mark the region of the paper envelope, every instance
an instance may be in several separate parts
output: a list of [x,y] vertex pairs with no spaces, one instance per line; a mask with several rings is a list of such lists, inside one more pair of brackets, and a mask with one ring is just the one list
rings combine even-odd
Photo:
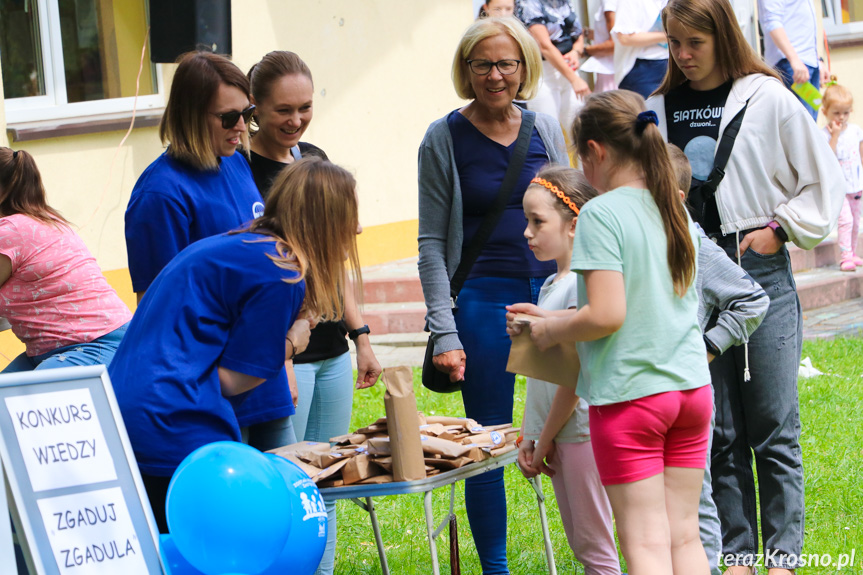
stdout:
[[580,363],[579,357],[574,343],[558,344],[544,351],[540,351],[530,338],[530,322],[539,318],[525,314],[517,314],[516,320],[526,324],[521,334],[512,337],[511,350],[506,368],[507,372],[523,375],[570,388],[575,389],[577,385]]

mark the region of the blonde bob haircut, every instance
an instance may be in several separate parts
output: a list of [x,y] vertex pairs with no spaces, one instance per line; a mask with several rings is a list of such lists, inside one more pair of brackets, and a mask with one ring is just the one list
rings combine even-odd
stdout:
[[[661,15],[664,31],[668,33],[668,20],[674,17],[684,28],[712,36],[714,41],[715,63],[722,72],[724,80],[735,80],[752,74],[759,73],[779,79],[778,74],[762,60],[747,42],[738,24],[729,0],[669,0]],[[654,94],[666,94],[686,81],[686,78],[671,56],[668,60],[668,69],[663,81]]]
[[[271,237],[262,241],[275,241],[278,256],[270,256],[277,267],[298,272],[298,277],[284,280],[290,284],[305,280],[306,290],[304,307],[312,316],[324,321],[340,320],[345,314],[344,297],[345,289],[353,289],[355,294],[362,293],[361,278],[356,239],[358,224],[358,203],[355,190],[356,184],[354,177],[346,170],[318,157],[307,157],[294,162],[280,172],[273,182],[267,197],[263,215],[252,222],[246,230]],[[354,285],[349,285],[349,266]]]
[[[213,146],[209,117],[211,107],[222,84],[237,88],[249,98],[250,92],[249,81],[240,69],[224,56],[198,51],[184,54],[178,60],[179,65],[173,78],[168,102],[159,127],[159,134],[163,145],[169,145],[168,155],[199,170],[217,170],[219,166],[217,154]],[[244,148],[249,149],[248,133],[243,133],[240,138]]]
[[461,99],[472,100],[477,98],[470,81],[471,73],[467,61],[474,48],[482,41],[501,34],[506,34],[513,38],[519,47],[521,54],[519,72],[524,76],[516,97],[522,100],[532,99],[536,94],[542,72],[542,59],[538,45],[523,24],[514,17],[508,16],[500,18],[485,18],[475,21],[466,31],[459,42],[452,65],[452,77],[456,93]]

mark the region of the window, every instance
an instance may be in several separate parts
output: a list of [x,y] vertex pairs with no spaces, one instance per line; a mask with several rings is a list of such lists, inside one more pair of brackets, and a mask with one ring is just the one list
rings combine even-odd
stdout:
[[[12,123],[106,115],[132,111],[142,47],[147,33],[146,0],[0,0],[0,56],[7,122]],[[159,91],[160,80],[158,68],[149,62],[149,47],[146,52],[138,93],[137,109],[142,110],[162,107],[165,103]]]
[[822,8],[824,16],[824,31],[830,41],[854,39],[863,37],[863,0],[822,0]]

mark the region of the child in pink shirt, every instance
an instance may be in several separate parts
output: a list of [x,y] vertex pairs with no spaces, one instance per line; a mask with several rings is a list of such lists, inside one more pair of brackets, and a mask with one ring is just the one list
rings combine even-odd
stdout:
[[0,148],[0,315],[8,320],[14,333],[26,346],[26,352],[13,360],[4,372],[24,371],[78,365],[109,364],[131,318],[131,312],[107,282],[95,260],[79,237],[62,217],[46,203],[40,174],[34,160],[27,152]]

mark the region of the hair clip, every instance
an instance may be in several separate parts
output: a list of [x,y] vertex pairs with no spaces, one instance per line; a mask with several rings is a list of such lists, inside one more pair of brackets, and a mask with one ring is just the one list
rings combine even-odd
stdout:
[[577,217],[580,211],[573,201],[565,195],[565,193],[552,183],[544,178],[536,177],[531,180],[531,184],[537,184],[542,186],[554,194],[568,207],[574,212]]
[[649,124],[653,124],[658,126],[659,122],[656,112],[652,110],[649,110],[638,113],[635,125],[636,127],[636,132],[640,135]]

